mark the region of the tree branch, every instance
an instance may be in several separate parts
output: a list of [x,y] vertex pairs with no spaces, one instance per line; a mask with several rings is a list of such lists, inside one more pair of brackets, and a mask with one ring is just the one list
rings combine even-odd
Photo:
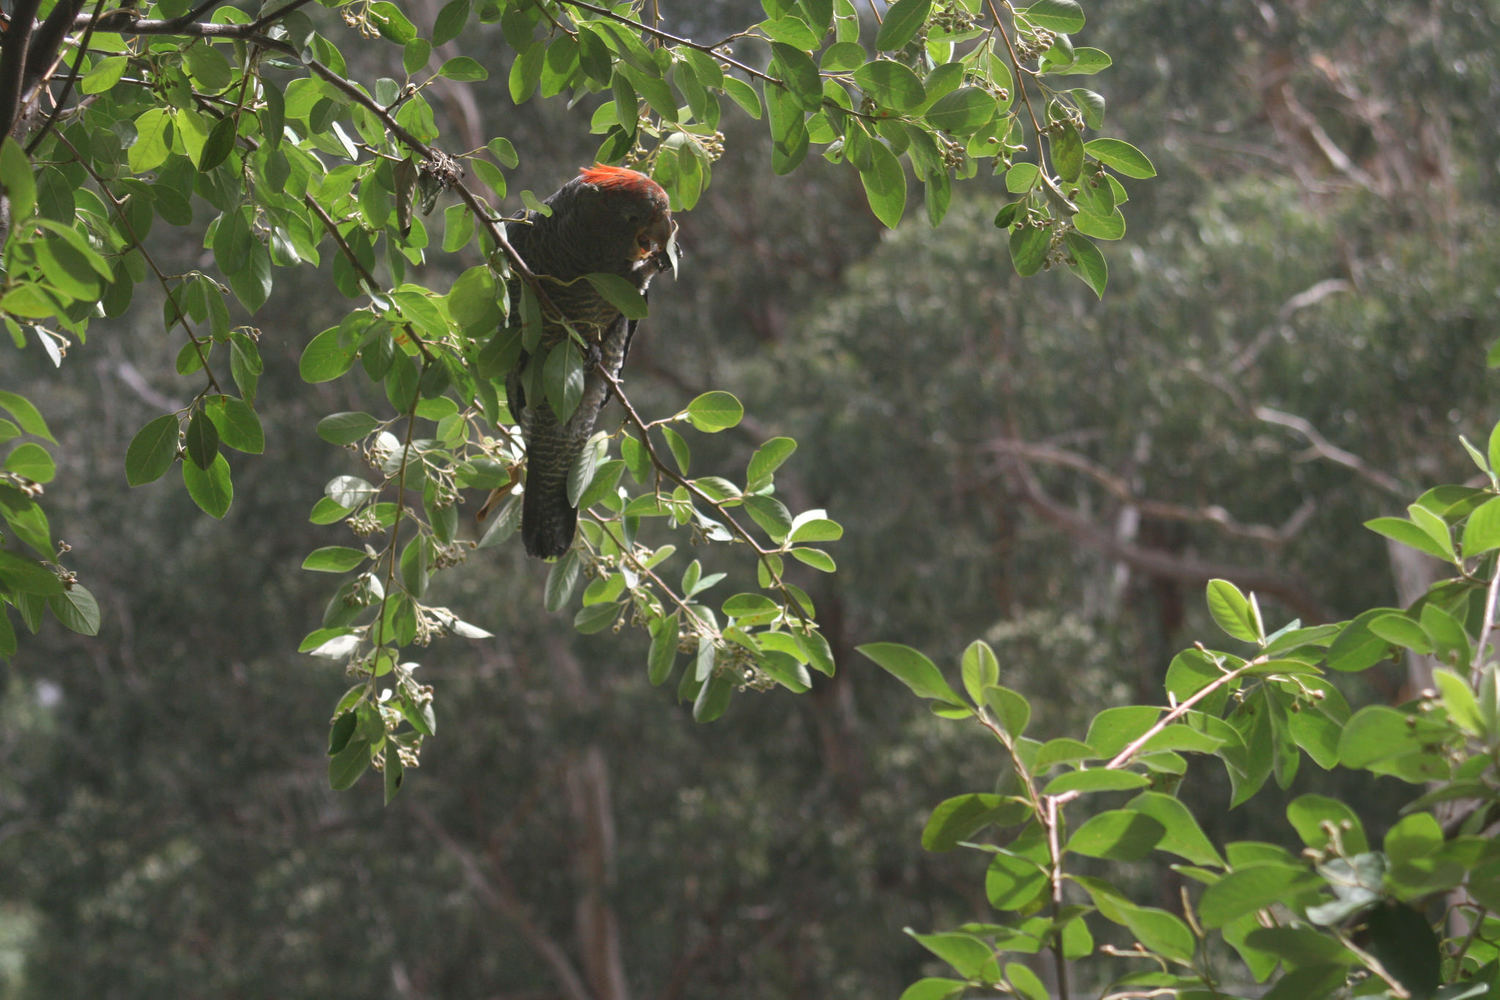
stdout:
[[1305,437],[1318,456],[1348,468],[1379,489],[1400,499],[1405,499],[1410,492],[1396,478],[1372,466],[1360,457],[1334,444],[1325,437],[1305,418],[1262,405],[1257,405],[1253,411],[1257,419],[1291,429]]
[[467,882],[480,899],[511,922],[552,971],[562,995],[568,1000],[595,1000],[562,946],[542,929],[510,885],[497,885],[485,873],[474,853],[455,839],[427,809],[412,807],[411,815],[458,863]]
[[1334,617],[1300,582],[1258,568],[1211,562],[1121,542],[1113,533],[1074,512],[1045,492],[1031,468],[1022,460],[1016,459],[1005,466],[1019,486],[1022,499],[1043,518],[1082,544],[1151,576],[1197,583],[1216,578],[1232,579],[1243,586],[1277,598],[1307,623],[1314,624],[1330,620]]
[[34,32],[36,15],[42,0],[17,0],[0,48],[0,138],[11,134],[16,125],[32,36]]
[[1305,522],[1305,517],[1293,516],[1281,530],[1267,526],[1239,523],[1223,506],[1213,505],[1199,508],[1148,499],[1138,496],[1127,481],[1080,454],[1049,445],[998,437],[990,441],[987,447],[992,453],[1074,469],[1094,480],[1120,501],[1136,507],[1142,515],[1158,519],[1214,524],[1230,535],[1251,539],[1275,547],[1283,546]]

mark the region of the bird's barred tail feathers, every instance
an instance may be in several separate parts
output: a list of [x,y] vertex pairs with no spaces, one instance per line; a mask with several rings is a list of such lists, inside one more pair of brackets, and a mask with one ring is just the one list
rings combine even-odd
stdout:
[[578,512],[568,501],[565,477],[561,482],[530,482],[523,496],[521,533],[526,551],[531,556],[541,558],[559,557],[570,549],[576,530]]

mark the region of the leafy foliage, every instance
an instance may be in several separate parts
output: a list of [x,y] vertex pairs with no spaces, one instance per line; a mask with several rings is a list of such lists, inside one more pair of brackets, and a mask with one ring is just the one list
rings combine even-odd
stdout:
[[[1500,660],[1494,653],[1500,574],[1494,554],[1500,539],[1492,514],[1500,487],[1492,455],[1498,424],[1488,454],[1464,442],[1488,484],[1431,488],[1409,507],[1409,518],[1377,518],[1368,527],[1447,562],[1452,572],[1407,609],[1374,609],[1338,624],[1306,626],[1295,620],[1268,631],[1255,597],[1222,578],[1207,584],[1208,612],[1239,652],[1195,646],[1176,655],[1165,673],[1166,704],[1111,707],[1095,716],[1084,740],[1026,736],[1030,707],[1023,695],[1000,684],[1000,666],[990,646],[977,640],[961,658],[962,697],[928,658],[910,647],[878,642],[859,649],[950,720],[978,722],[999,742],[1007,765],[997,793],[964,794],[936,806],[922,836],[929,850],[973,849],[990,856],[983,886],[992,908],[1013,918],[914,937],[961,978],[928,977],[911,986],[903,997],[960,997],[980,988],[1025,997],[1049,995],[1029,967],[1005,959],[1049,950],[1060,995],[1068,995],[1069,963],[1093,955],[1113,923],[1134,943],[1115,952],[1130,968],[1113,976],[1113,989],[1189,997],[1238,995],[1248,981],[1271,985],[1267,996],[1331,998],[1353,995],[1455,999],[1490,995],[1500,979],[1500,926],[1494,918],[1493,873],[1500,869],[1500,847],[1489,833],[1497,805],[1496,747],[1500,745]],[[1301,856],[1257,840],[1214,844],[1177,795],[1194,754],[1217,759],[1232,790],[1231,805],[1250,803],[1270,781],[1286,790],[1305,759],[1320,769],[1365,771],[1420,787],[1376,848],[1356,807],[1333,797],[1305,793],[1287,803],[1286,820],[1305,846]],[[1404,655],[1435,656],[1434,686],[1399,706],[1377,704],[1350,711],[1339,678]],[[1096,875],[1083,859],[1134,863],[1159,856],[1183,880],[1180,915],[1144,904],[1126,881]],[[1129,795],[1112,808],[1097,796]]]
[[[5,56],[22,71],[24,114],[5,120],[0,176],[9,208],[0,314],[17,345],[37,337],[58,362],[96,316],[120,317],[144,282],[161,290],[164,331],[180,338],[175,370],[200,386],[189,403],[146,421],[125,451],[125,477],[133,486],[154,482],[179,463],[185,493],[210,517],[226,518],[236,497],[231,453],[261,455],[267,440],[255,403],[265,368],[252,318],[272,296],[280,268],[324,266],[351,309],[304,346],[299,373],[309,384],[354,378],[383,388],[392,415],[346,410],[319,423],[324,440],[356,451],[366,470],[334,476],[310,514],[316,524],[345,523],[363,547],[322,546],[305,567],[344,575],[302,651],[340,663],[357,681],[335,706],[329,745],[329,782],[347,788],[371,763],[385,771],[388,799],[436,727],[432,689],[416,680],[409,650],[444,634],[480,638],[490,633],[427,598],[432,576],[514,532],[522,448],[505,405],[505,382],[552,304],[506,240],[501,210],[518,152],[503,135],[460,155],[447,152],[429,95],[434,84],[479,84],[493,68],[462,54],[436,61],[435,50],[477,24],[496,25],[510,50],[509,97],[589,101],[600,162],[627,162],[655,176],[679,211],[695,207],[723,150],[722,98],[769,124],[775,172],[792,172],[813,148],[857,171],[873,214],[893,228],[905,213],[908,168],[922,185],[930,222],[946,215],[954,181],[1006,170],[1014,197],[999,213],[1021,274],[1065,262],[1096,292],[1104,291],[1105,263],[1090,238],[1119,238],[1124,178],[1151,177],[1151,162],[1122,139],[1082,137],[1102,125],[1103,99],[1089,90],[1054,88],[1052,80],[1101,70],[1109,58],[1070,42],[1085,20],[1076,3],[1038,3],[1027,9],[903,0],[867,26],[849,0],[766,4],[767,18],[743,31],[748,49],[675,36],[637,5],[609,8],[568,0],[450,1],[426,30],[397,4],[323,4],[341,10],[342,25],[325,23],[309,0],[270,5],[254,14],[229,6],[80,7],[61,0],[43,11],[38,44],[10,36]],[[793,513],[776,494],[775,469],[794,445],[769,442],[740,481],[692,469],[693,442],[679,427],[710,435],[739,425],[744,409],[729,392],[708,391],[668,418],[646,420],[615,385],[629,419],[621,433],[598,435],[569,479],[569,497],[587,512],[580,545],[551,566],[544,605],[559,611],[582,589],[574,624],[585,633],[632,623],[651,635],[650,679],[665,684],[688,653],[677,691],[708,722],[745,686],[808,690],[811,671],[832,673],[834,658],[792,564],[831,574],[841,527],[819,508]],[[72,629],[98,630],[97,604],[61,567],[36,495],[54,470],[45,448],[26,440],[4,464],[13,496],[1,506],[14,538],[35,554],[7,553],[4,599],[34,631],[46,607]],[[757,590],[710,598],[726,575],[655,541],[652,521],[750,551]],[[568,343],[532,361],[523,376],[563,413],[576,404],[583,354]],[[160,261],[148,238],[154,226],[193,226],[206,213],[203,241],[213,273]],[[404,76],[362,80],[339,35],[395,46]],[[487,489],[500,508],[476,544],[458,530],[462,491]],[[479,259],[445,288],[422,283],[436,247]],[[48,438],[43,420],[21,396],[7,395],[17,435]],[[644,301],[593,275],[597,288],[631,318],[645,316]],[[519,302],[504,292],[514,267],[524,280]],[[16,649],[6,615],[0,654]],[[446,198],[441,235],[427,221]]]

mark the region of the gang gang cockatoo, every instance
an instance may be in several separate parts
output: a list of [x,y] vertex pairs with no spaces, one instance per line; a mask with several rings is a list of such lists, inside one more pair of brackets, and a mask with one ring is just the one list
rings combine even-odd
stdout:
[[[578,513],[568,493],[569,474],[581,455],[624,362],[636,325],[600,289],[616,276],[642,295],[657,272],[676,269],[676,227],[665,190],[645,174],[624,168],[598,165],[584,169],[543,202],[549,213],[529,211],[523,219],[507,224],[507,238],[527,267],[539,280],[540,332],[507,379],[508,406],[522,430],[527,452],[521,531],[527,554],[542,558],[559,557],[573,545]],[[520,277],[509,282],[513,311],[523,302]],[[571,389],[561,376],[571,363]],[[556,351],[577,352],[554,360]]]

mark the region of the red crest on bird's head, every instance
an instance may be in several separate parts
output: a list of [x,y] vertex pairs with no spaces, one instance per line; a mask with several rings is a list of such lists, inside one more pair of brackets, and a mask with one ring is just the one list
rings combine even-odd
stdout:
[[631,169],[614,166],[596,164],[595,166],[580,168],[580,176],[585,182],[607,191],[636,195],[665,203],[667,199],[666,193],[662,187],[647,175]]

